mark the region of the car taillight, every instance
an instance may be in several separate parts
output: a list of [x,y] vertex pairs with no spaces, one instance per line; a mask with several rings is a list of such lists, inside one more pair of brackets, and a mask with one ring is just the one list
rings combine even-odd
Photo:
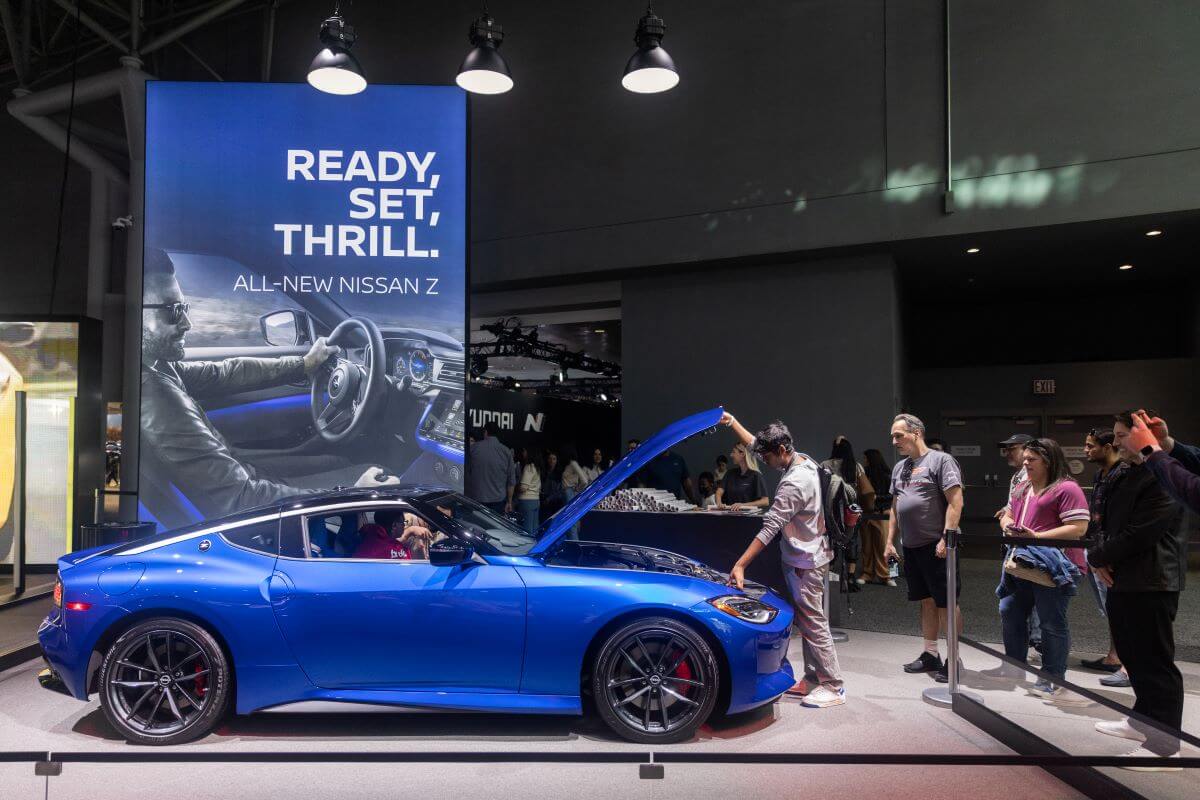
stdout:
[[53,591],[53,603],[56,608],[62,608],[63,592],[63,587],[61,578],[56,578],[56,580]]
[[69,602],[65,605],[68,610],[79,611],[85,611],[90,609],[91,605],[90,603],[82,602]]

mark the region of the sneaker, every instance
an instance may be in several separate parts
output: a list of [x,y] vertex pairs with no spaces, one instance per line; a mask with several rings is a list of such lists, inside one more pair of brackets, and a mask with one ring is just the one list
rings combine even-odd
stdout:
[[991,678],[1002,679],[1020,680],[1026,677],[1026,670],[1006,662],[1002,662],[998,667],[980,671],[981,675]]
[[854,582],[860,586],[866,585],[867,581],[865,578],[860,576],[860,577],[856,578]]
[[1081,666],[1087,669],[1108,673],[1114,673],[1122,668],[1120,663],[1112,664],[1105,661],[1103,657],[1091,660],[1081,660]]
[[1146,736],[1133,727],[1129,722],[1128,717],[1117,721],[1103,721],[1095,723],[1095,730],[1104,734],[1116,737],[1128,739],[1140,742],[1145,742]]
[[885,583],[886,586],[894,588],[897,586],[896,581],[893,579],[889,578]]
[[[1143,772],[1175,772],[1182,771],[1182,767],[1163,765],[1148,765],[1146,766],[1123,766],[1120,768],[1132,771]],[[1166,756],[1148,749],[1142,746],[1124,755],[1128,757],[1179,758],[1180,754],[1178,751]]]
[[844,688],[839,688],[835,691],[823,685],[817,687],[804,698],[801,702],[803,706],[811,708],[822,708],[844,704],[845,702],[845,692]]
[[1042,654],[1042,643],[1040,639],[1031,639],[1029,644],[1037,653]]
[[1130,687],[1131,683],[1128,674],[1122,669],[1099,679],[1099,683],[1104,686],[1111,687]]
[[934,655],[923,651],[917,659],[903,666],[904,671],[911,674],[927,672],[936,672],[942,668],[942,661],[939,656]]
[[[940,667],[935,674],[934,679],[936,683],[948,683],[948,659]],[[961,658],[958,662],[958,667],[959,675],[961,676],[964,670]]]
[[1059,699],[1064,693],[1064,688],[1052,685],[1049,681],[1039,680],[1027,690],[1027,694],[1047,700],[1052,700]]
[[809,683],[805,679],[801,679],[785,691],[785,694],[796,697],[803,697],[809,694],[813,690]]

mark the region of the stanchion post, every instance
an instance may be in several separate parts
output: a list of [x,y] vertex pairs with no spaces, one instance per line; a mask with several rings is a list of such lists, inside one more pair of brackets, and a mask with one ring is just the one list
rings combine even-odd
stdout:
[[14,525],[13,569],[13,595],[21,595],[25,589],[26,531],[26,462],[27,392],[20,390],[15,392],[14,476],[12,514]]
[[961,534],[959,531],[947,531],[945,535],[946,551],[947,591],[946,626],[947,656],[947,685],[928,688],[923,693],[924,699],[933,704],[945,707],[952,707],[954,694],[962,694],[981,704],[982,698],[959,688],[959,671],[958,610],[957,606],[958,586],[958,541]]

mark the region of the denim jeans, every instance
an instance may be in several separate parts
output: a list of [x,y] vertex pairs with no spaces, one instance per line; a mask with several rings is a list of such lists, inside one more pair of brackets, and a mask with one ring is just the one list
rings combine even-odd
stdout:
[[520,499],[516,501],[517,509],[521,519],[522,526],[526,532],[532,535],[536,535],[538,530],[539,520],[540,501],[536,499]]
[[1045,587],[1023,579],[1009,576],[1008,580],[1013,592],[1000,600],[999,606],[1002,619],[1003,637],[1006,654],[1022,663],[1026,662],[1029,645],[1029,618],[1032,611],[1037,609],[1041,630],[1043,671],[1060,678],[1064,677],[1070,645],[1067,610],[1070,599],[1075,592],[1075,586]]

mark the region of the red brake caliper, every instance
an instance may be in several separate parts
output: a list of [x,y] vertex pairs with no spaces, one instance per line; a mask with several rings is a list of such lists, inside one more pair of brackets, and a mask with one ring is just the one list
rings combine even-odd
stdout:
[[[201,676],[196,678],[194,683],[197,695],[199,697],[203,698],[206,693],[206,676]],[[201,672],[202,668],[201,663],[197,662],[193,671],[195,673]]]
[[[692,680],[692,673],[689,666],[684,659],[671,675],[686,680]],[[691,687],[689,684],[677,684],[673,687],[677,693],[685,696],[689,696]]]

